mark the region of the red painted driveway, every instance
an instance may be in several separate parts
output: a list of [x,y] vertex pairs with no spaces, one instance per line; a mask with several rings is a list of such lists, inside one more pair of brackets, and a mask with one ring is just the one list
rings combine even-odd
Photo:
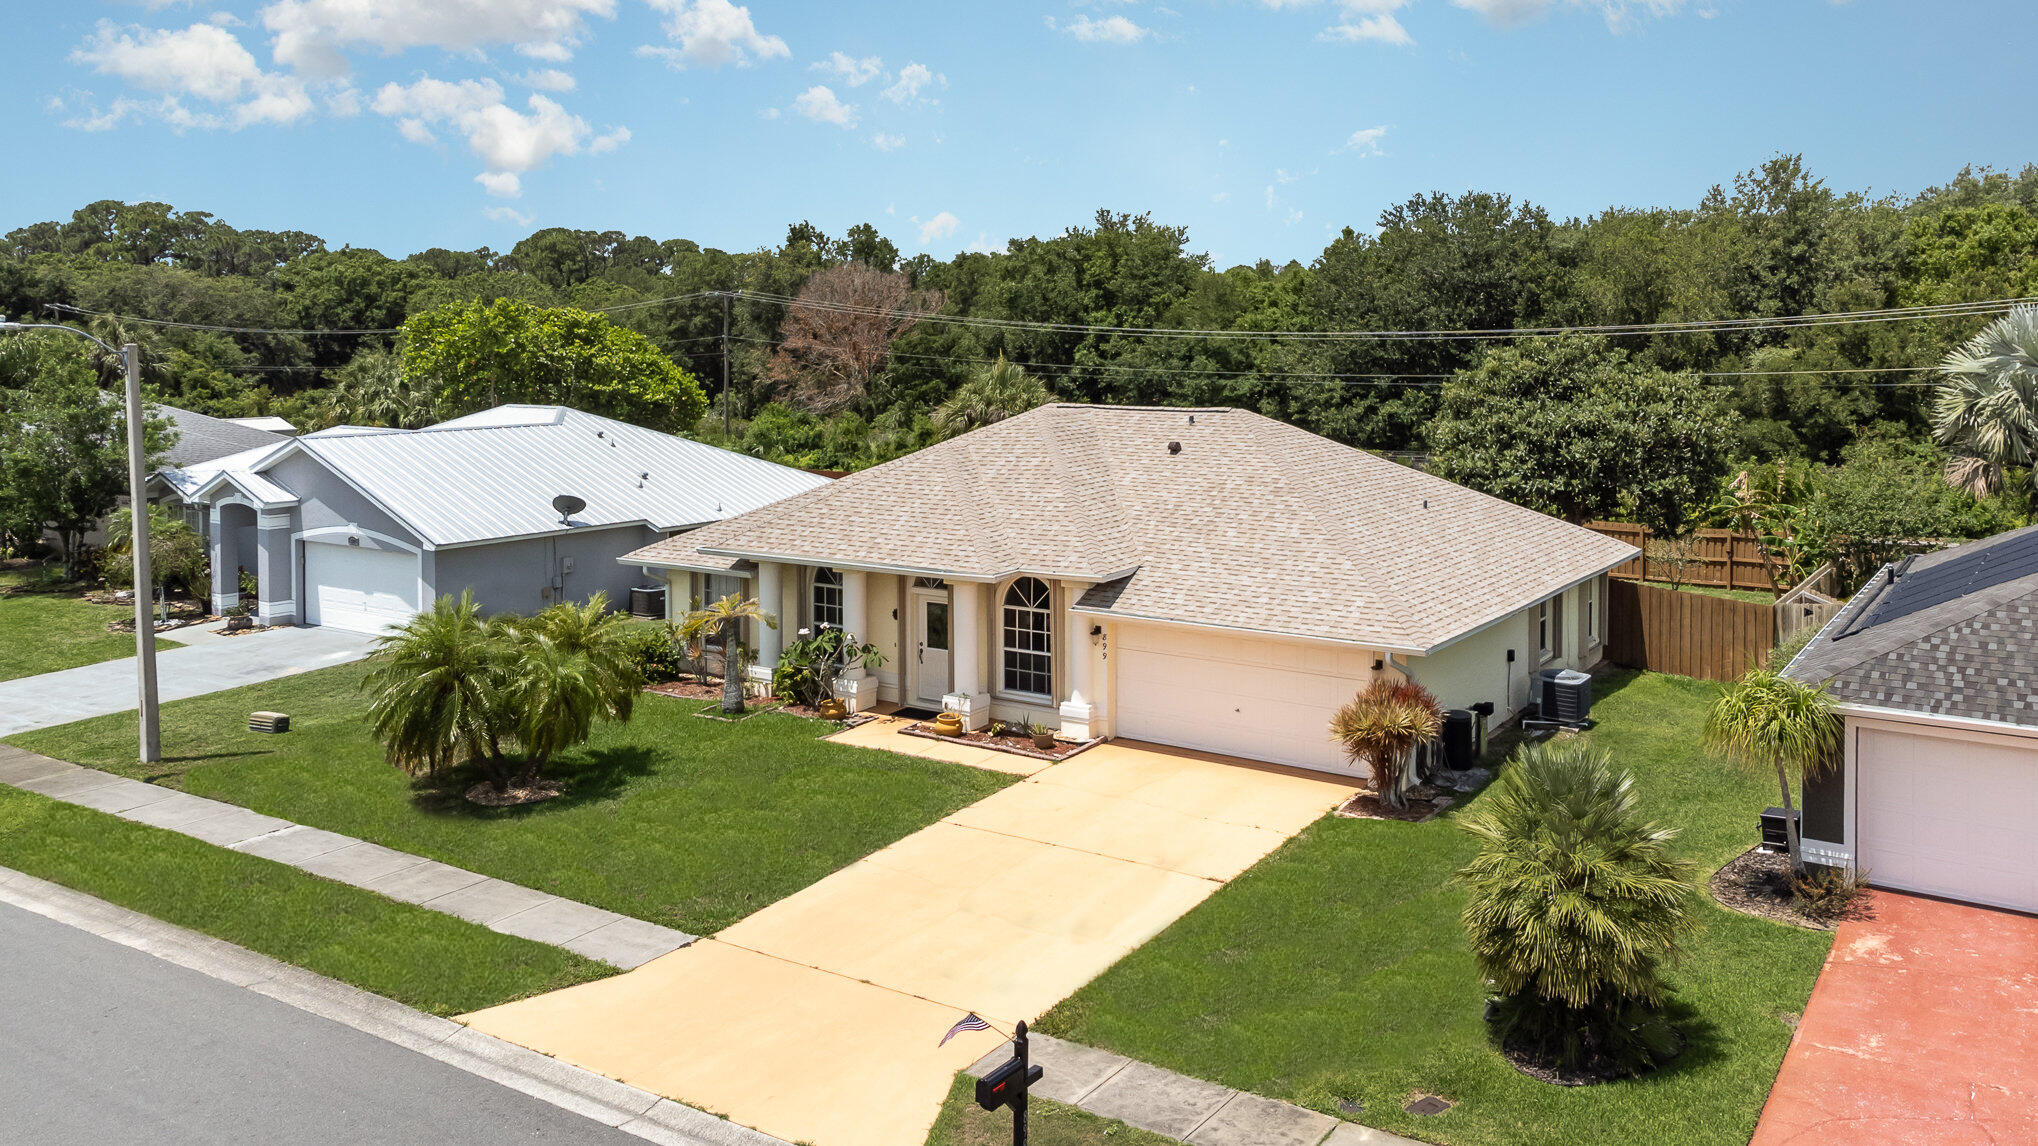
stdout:
[[1843,922],[1764,1110],[1751,1146],[2012,1143],[2038,1142],[2038,918],[1878,891],[1874,898],[1875,919]]

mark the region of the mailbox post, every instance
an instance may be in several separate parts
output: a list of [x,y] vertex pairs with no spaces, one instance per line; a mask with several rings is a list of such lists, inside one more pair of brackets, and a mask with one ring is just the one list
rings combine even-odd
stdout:
[[1027,1025],[1022,1021],[1017,1025],[1013,1042],[1014,1056],[988,1072],[976,1082],[975,1097],[979,1106],[989,1111],[1008,1106],[1013,1112],[1013,1146],[1027,1146],[1027,1098],[1030,1087],[1044,1075],[1042,1068],[1029,1064]]

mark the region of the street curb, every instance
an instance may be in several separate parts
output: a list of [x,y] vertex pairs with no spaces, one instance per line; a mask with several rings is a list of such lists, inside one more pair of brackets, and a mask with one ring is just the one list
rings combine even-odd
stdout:
[[0,901],[273,999],[416,1052],[466,1072],[662,1146],[789,1146],[782,1140],[352,986],[205,935],[173,925],[13,869],[0,867]]

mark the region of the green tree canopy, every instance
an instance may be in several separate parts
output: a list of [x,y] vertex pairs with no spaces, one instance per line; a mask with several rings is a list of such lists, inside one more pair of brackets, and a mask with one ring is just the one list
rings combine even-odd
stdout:
[[433,387],[440,416],[453,417],[506,403],[560,404],[658,430],[689,431],[707,407],[701,385],[638,333],[619,327],[603,316],[567,308],[543,308],[510,298],[437,309],[413,316],[402,328],[403,372]]

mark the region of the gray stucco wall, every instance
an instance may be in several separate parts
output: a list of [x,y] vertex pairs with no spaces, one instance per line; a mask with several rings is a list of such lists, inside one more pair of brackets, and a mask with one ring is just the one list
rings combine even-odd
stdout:
[[[534,613],[562,599],[579,602],[605,590],[613,607],[626,608],[631,586],[660,584],[658,578],[646,577],[640,568],[618,564],[617,558],[649,544],[661,535],[641,526],[571,531],[552,537],[438,550],[435,555],[434,593],[454,597],[470,588],[486,612]],[[555,595],[551,590],[551,570],[570,559],[574,570],[562,574],[563,588]]]
[[297,529],[302,531],[349,526],[381,533],[415,546],[422,543],[414,533],[374,505],[320,463],[303,456],[293,456],[277,464],[265,474],[300,498]]

